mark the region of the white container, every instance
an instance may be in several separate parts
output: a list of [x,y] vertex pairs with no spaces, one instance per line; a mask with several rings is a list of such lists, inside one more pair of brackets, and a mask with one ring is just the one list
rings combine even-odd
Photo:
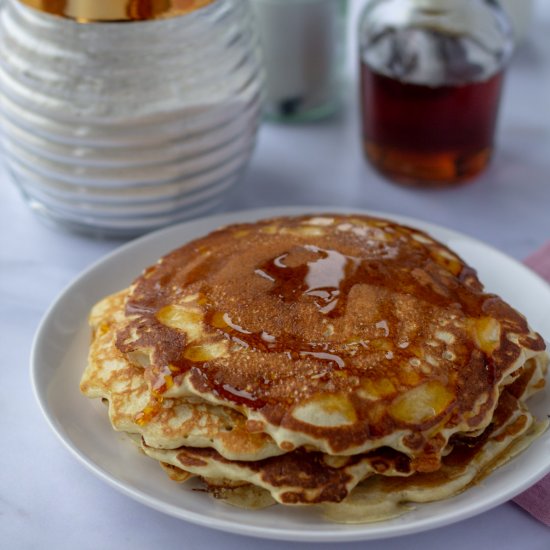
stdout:
[[513,25],[516,38],[516,43],[519,44],[524,41],[533,18],[534,0],[499,0],[508,13]]
[[[163,13],[158,20],[145,9],[135,16],[145,20],[80,22],[70,17],[76,13],[52,14],[24,5],[35,0],[5,0],[0,19],[0,77],[4,151],[7,169],[36,213],[76,230],[103,235],[131,236],[203,213],[215,207],[243,172],[253,149],[259,120],[262,82],[260,60],[248,3],[241,0],[215,0],[189,13]],[[104,2],[74,2],[69,5],[89,9],[106,9],[101,15],[121,16],[114,8],[127,0]],[[154,7],[156,3],[142,0],[138,6]]]
[[265,113],[270,118],[281,120],[305,120],[318,119],[336,112],[340,102],[341,75],[344,61],[346,0],[250,0],[253,6],[263,54],[266,77]]

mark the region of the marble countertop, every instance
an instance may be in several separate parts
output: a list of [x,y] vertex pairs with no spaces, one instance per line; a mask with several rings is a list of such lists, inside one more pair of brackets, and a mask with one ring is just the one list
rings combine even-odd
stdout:
[[[163,548],[216,549],[283,548],[287,543],[256,540],[198,527],[149,509],[112,489],[79,464],[63,447],[44,421],[32,394],[28,366],[32,337],[47,307],[74,277],[98,258],[120,245],[121,241],[93,240],[44,226],[32,214],[2,170],[0,192],[0,339],[3,361],[0,373],[0,423],[2,439],[0,458],[0,547],[8,549],[46,548],[67,549]],[[374,173],[363,159],[360,144],[354,79],[350,81],[350,94],[342,115],[316,124],[292,125],[263,124],[258,145],[245,178],[224,204],[224,211],[284,205],[354,206],[416,217],[461,231],[489,243],[517,259],[523,259],[550,238],[550,27],[550,3],[539,0],[537,14],[529,39],[516,54],[509,72],[501,115],[497,150],[490,168],[476,181],[458,188],[436,191],[419,191],[392,185]],[[538,550],[549,548],[550,531],[512,503],[506,503],[477,517],[425,533],[370,543],[348,543],[347,548],[396,550],[486,548]],[[340,544],[326,544],[326,548],[341,548]]]

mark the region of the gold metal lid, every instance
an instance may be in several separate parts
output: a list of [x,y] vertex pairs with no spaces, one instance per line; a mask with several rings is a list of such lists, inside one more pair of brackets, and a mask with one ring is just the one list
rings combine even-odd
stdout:
[[99,22],[115,22],[138,21],[169,18],[186,14],[199,9],[211,3],[216,0],[18,0],[26,5],[43,12],[75,20],[82,23]]

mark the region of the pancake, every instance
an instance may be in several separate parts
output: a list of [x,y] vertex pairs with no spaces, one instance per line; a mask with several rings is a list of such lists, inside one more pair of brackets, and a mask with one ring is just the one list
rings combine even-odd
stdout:
[[125,304],[126,326],[118,332],[116,345],[128,361],[141,368],[152,392],[165,398],[197,397],[208,403],[232,408],[248,418],[248,431],[268,434],[286,452],[305,446],[330,455],[355,455],[388,446],[411,457],[414,471],[436,471],[450,439],[456,433],[480,434],[489,424],[503,388],[514,380],[530,359],[541,372],[547,363],[543,339],[528,327],[526,319],[496,295],[485,293],[476,273],[455,254],[425,233],[387,221],[363,216],[326,215],[283,218],[222,228],[167,255],[134,282]]
[[457,495],[482,481],[496,469],[502,466],[524,450],[548,428],[548,420],[535,423],[530,415],[516,411],[510,418],[507,424],[484,441],[474,445],[470,442],[465,442],[447,457],[443,458],[442,466],[439,471],[413,475],[407,478],[393,478],[381,476],[372,476],[356,487],[347,499],[340,503],[324,503],[323,508],[325,518],[330,521],[344,523],[363,523],[385,520],[402,515],[414,509],[415,504],[441,501]]
[[386,476],[407,476],[412,474],[410,459],[398,452],[385,448],[359,455],[336,457],[317,452],[300,449],[278,456],[256,461],[231,461],[224,458],[213,449],[185,447],[172,450],[153,449],[144,444],[143,451],[152,458],[175,466],[190,473],[204,478],[228,480],[253,485],[267,490],[275,501],[284,504],[316,504],[324,502],[341,502],[359,482],[376,472],[382,472]]
[[[88,364],[81,380],[80,389],[87,397],[104,399],[108,402],[110,422],[115,430],[141,435],[149,446],[161,448],[177,448],[183,445],[199,447],[211,446],[227,458],[240,460],[266,458],[283,452],[266,434],[250,433],[246,427],[246,418],[232,409],[201,402],[195,398],[163,399],[152,396],[143,376],[143,370],[128,363],[114,344],[119,324],[123,319],[123,305],[127,292],[123,291],[99,302],[92,311],[90,321],[93,331]],[[158,408],[152,418],[146,418],[147,409],[154,399]]]
[[403,514],[416,503],[445,499],[467,489],[524,449],[549,426],[531,415],[525,401],[544,388],[549,363],[542,338],[530,328],[525,318],[499,297],[485,291],[474,270],[449,249],[421,231],[365,216],[324,215],[281,218],[225,227],[175,250],[144,271],[127,289],[101,300],[90,312],[92,335],[88,361],[79,386],[85,395],[105,401],[113,429],[126,433],[148,457],[158,461],[170,479],[180,483],[197,476],[212,496],[239,507],[255,509],[279,503],[317,508],[331,521],[351,523],[381,520]]
[[[239,487],[240,499],[253,486],[268,492],[274,502],[285,504],[327,504],[324,511],[336,517],[339,512],[327,503],[346,503],[344,510],[353,509],[352,518],[365,520],[378,519],[383,508],[391,516],[407,511],[409,503],[435,501],[455,495],[486,476],[495,468],[511,458],[547,427],[548,422],[537,423],[527,409],[506,390],[496,409],[492,424],[477,438],[457,436],[452,439],[450,451],[442,460],[442,467],[435,473],[413,473],[410,468],[410,461],[402,454],[386,448],[351,457],[333,457],[316,452],[297,450],[284,455],[253,462],[229,461],[212,449],[195,449],[187,447],[171,450],[159,450],[143,445],[143,450],[148,456],[198,476],[219,481],[207,484],[217,498],[230,498],[232,504],[238,503],[233,487]],[[362,481],[361,488],[355,490]]]
[[430,473],[416,473],[412,471],[410,459],[386,447],[362,456],[348,457],[333,457],[315,452],[293,451],[284,456],[252,462],[227,461],[212,449],[195,449],[188,447],[169,450],[153,449],[142,442],[142,448],[147,455],[160,461],[164,468],[170,467],[169,476],[174,480],[174,471],[185,478],[195,474],[202,478],[208,491],[215,497],[235,506],[252,509],[270,506],[278,502],[285,504],[322,504],[325,515],[333,521],[349,523],[381,520],[400,515],[410,510],[412,504],[441,500],[456,495],[481,480],[524,449],[548,427],[548,420],[537,423],[524,405],[515,395],[524,394],[527,387],[540,384],[540,374],[530,365],[523,375],[504,390],[489,427],[477,437],[456,435],[451,439],[439,471]]

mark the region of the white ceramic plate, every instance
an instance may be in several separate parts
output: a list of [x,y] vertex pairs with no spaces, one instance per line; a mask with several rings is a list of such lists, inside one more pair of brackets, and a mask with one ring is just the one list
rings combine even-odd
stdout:
[[[169,480],[157,463],[140,454],[122,435],[114,432],[109,423],[104,405],[81,396],[78,387],[79,379],[85,366],[89,336],[86,317],[92,305],[105,295],[125,287],[147,266],[172,249],[221,225],[281,215],[327,210],[312,208],[278,208],[229,214],[196,220],[162,230],[130,243],[104,258],[79,276],[60,296],[45,315],[35,338],[31,359],[32,377],[36,396],[49,423],[68,449],[95,474],[123,493],[155,509],[196,524],[225,531],[265,538],[304,541],[343,541],[376,539],[413,533],[442,526],[473,516],[505,502],[534,483],[550,470],[550,431],[539,439],[525,452],[510,463],[492,474],[481,484],[454,498],[432,504],[420,505],[412,512],[397,519],[379,523],[358,525],[336,525],[325,522],[311,510],[277,506],[259,511],[246,511],[225,505],[200,492],[192,491],[193,483],[179,485]],[[549,340],[550,332],[550,287],[528,269],[485,244],[455,232],[416,220],[380,213],[371,213],[424,229],[449,246],[477,269],[488,290],[498,293],[527,316],[532,326]],[[550,391],[546,391],[532,399],[532,408],[540,418],[550,413]]]

